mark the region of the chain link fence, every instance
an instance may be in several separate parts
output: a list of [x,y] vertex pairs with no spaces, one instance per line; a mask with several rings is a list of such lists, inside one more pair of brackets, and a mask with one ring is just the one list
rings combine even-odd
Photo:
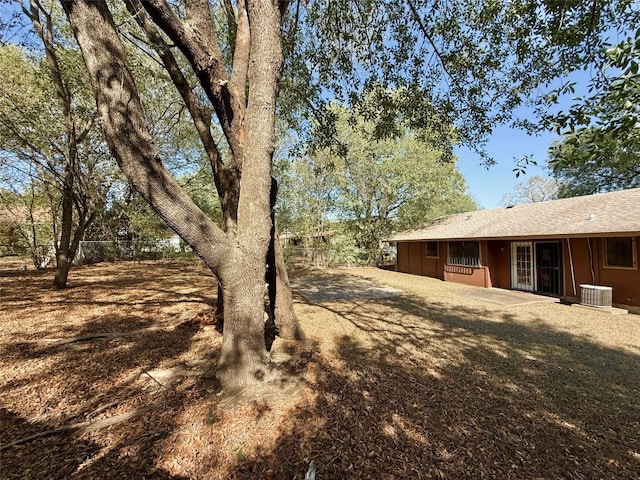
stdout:
[[[191,249],[183,242],[172,240],[148,241],[81,241],[74,260],[74,265],[84,265],[104,262],[166,260],[194,260],[198,258]],[[54,244],[48,245],[39,245],[36,249],[12,245],[0,245],[0,262],[3,270],[42,269],[53,267],[56,262]]]
[[35,246],[28,246],[23,244],[13,243],[11,244],[0,244],[0,258],[5,269],[13,265],[18,269],[26,269],[28,265],[40,269],[45,269],[55,264],[55,246],[52,244],[42,244]]
[[107,261],[115,262],[122,261],[161,260],[195,259],[196,257],[191,248],[182,242],[171,239],[152,242],[136,241],[81,241],[77,252],[75,263],[80,265],[97,263]]
[[[165,260],[196,260],[197,256],[188,245],[181,241],[170,239],[157,241],[81,241],[74,262],[75,266],[105,262],[134,261]],[[322,268],[337,266],[375,265],[389,267],[393,267],[395,263],[395,251],[371,251],[363,249],[343,248],[328,246],[312,247],[292,246],[288,245],[283,247],[284,256],[287,263],[300,262]],[[0,257],[19,260],[24,263],[31,261],[37,263],[39,268],[45,268],[55,265],[55,250],[54,245],[42,245],[38,247],[37,258],[33,258],[33,253],[26,249],[6,248],[0,252]]]

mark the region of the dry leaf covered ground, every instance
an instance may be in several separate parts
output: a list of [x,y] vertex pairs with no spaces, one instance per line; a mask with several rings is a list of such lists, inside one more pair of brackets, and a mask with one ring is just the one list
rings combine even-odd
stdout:
[[222,336],[207,321],[216,295],[212,276],[197,263],[121,263],[73,268],[67,291],[50,289],[51,272],[3,272],[0,281],[0,427],[0,478],[101,478],[302,479],[312,459],[319,479],[451,478],[540,479],[636,479],[640,470],[640,315],[618,316],[551,303],[505,306],[473,298],[474,288],[376,269],[301,270],[293,274],[300,293],[308,286],[334,284],[344,291],[363,289],[362,277],[373,281],[390,295],[296,296],[296,310],[308,339],[288,358],[286,345],[277,345],[280,364],[289,381],[286,391],[251,402],[237,402],[222,395],[212,373]]

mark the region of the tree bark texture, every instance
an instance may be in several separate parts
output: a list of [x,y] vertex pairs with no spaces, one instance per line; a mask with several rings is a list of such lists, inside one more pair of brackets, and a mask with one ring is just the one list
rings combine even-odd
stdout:
[[[241,165],[233,155],[230,159],[229,165],[225,165],[210,130],[210,121],[205,111],[187,81],[169,47],[147,16],[143,6],[138,0],[126,0],[127,7],[147,36],[150,42],[155,49],[190,113],[204,149],[209,159],[221,206],[223,220],[222,225],[228,237],[234,238],[237,230],[237,216],[240,188]],[[229,80],[232,84],[232,90],[237,93],[238,105],[246,105],[245,87],[248,70],[250,41],[247,10],[243,1],[238,3],[234,20],[236,27],[233,42],[234,71]],[[296,322],[289,283],[279,281],[279,290],[277,298],[282,298],[284,302],[277,307],[280,323]],[[179,26],[168,10],[158,4],[154,7],[149,5],[150,12],[156,12],[156,18],[163,18],[165,23],[174,26],[168,33],[178,40],[182,39]],[[274,269],[273,280],[266,279],[273,294],[269,304],[272,309],[270,319],[274,319],[276,304],[276,278]],[[216,307],[216,316],[221,323],[224,316],[223,290],[219,286]],[[286,269],[281,249],[277,249],[281,269],[286,277]],[[195,48],[185,46],[181,50],[191,57]],[[275,259],[267,265],[275,267]],[[271,246],[276,233],[273,229]],[[283,331],[290,331],[292,328],[284,328]],[[191,64],[198,64],[193,59]]]
[[214,181],[221,206],[223,230],[230,235],[235,235],[237,220],[237,208],[240,185],[240,174],[237,162],[231,161],[229,167],[224,163],[218,147],[211,132],[211,121],[205,110],[191,88],[169,46],[157,29],[148,18],[144,9],[139,0],[125,0],[126,6],[148,38],[151,45],[159,56],[172,81],[183,100],[190,114],[211,167]]
[[256,259],[236,251],[237,258],[232,260],[228,268],[220,272],[219,277],[223,295],[224,309],[223,344],[218,364],[217,375],[223,386],[234,388],[243,387],[268,379],[271,375],[268,353],[265,346],[264,331],[264,263],[256,262]]
[[[166,43],[151,24],[142,10],[142,5],[135,0],[127,0],[128,7],[155,47],[177,89],[184,100],[190,112],[204,148],[210,160],[223,216],[223,228],[229,237],[234,237],[236,232],[240,186],[240,169],[243,163],[237,161],[237,157],[232,155],[228,166],[223,163],[210,131],[210,124]],[[236,29],[233,46],[234,67],[230,78],[231,90],[237,97],[237,117],[244,116],[245,94],[249,62],[250,44],[248,14],[243,1],[238,2],[235,19]],[[195,68],[202,63],[198,61],[201,46],[190,41],[183,27],[162,2],[147,2],[147,7],[150,13],[165,26],[165,32],[175,40]],[[277,299],[282,299],[282,303],[277,307],[279,324],[297,322],[293,308],[292,296],[288,282],[278,281],[278,295],[275,294],[276,284],[275,261],[272,255],[272,260],[266,263],[274,268],[273,280],[265,279],[270,287],[270,319],[274,320]],[[223,289],[219,287],[218,292],[216,310],[216,315],[222,322],[224,313]],[[197,2],[190,4],[191,20],[205,17],[198,11]],[[286,268],[281,249],[277,249],[280,271],[286,276]],[[244,136],[243,130],[236,132],[229,126],[226,130],[227,137]],[[212,34],[202,20],[198,20],[197,23],[212,41]],[[284,327],[282,332],[292,332],[292,327]],[[216,101],[219,97],[213,94],[209,96]],[[276,232],[272,229],[272,245]],[[226,76],[221,81],[226,82]],[[271,274],[267,271],[267,278]]]
[[274,313],[275,317],[275,323],[278,330],[278,336],[286,340],[304,340],[304,335],[293,307],[293,297],[283,253],[279,237],[277,233],[277,229],[274,229],[274,240],[276,276],[276,286],[275,309]]
[[104,136],[120,167],[135,188],[158,214],[193,247],[210,268],[217,271],[220,267],[220,260],[230,245],[223,233],[192,201],[162,164],[148,129],[133,77],[127,65],[125,53],[106,3],[102,1],[62,1],[84,57],[93,87]]
[[247,16],[251,29],[245,84],[249,86],[246,107],[238,101],[238,94],[229,91],[227,74],[217,60],[219,51],[213,45],[204,63],[202,45],[210,46],[206,39],[217,45],[207,2],[192,0],[185,2],[188,20],[181,21],[164,0],[152,1],[143,4],[154,20],[180,48],[187,52],[194,47],[199,57],[192,64],[216,110],[236,162],[242,168],[242,185],[239,191],[236,238],[230,238],[199,209],[164,167],[148,130],[137,89],[126,61],[125,53],[107,5],[104,1],[85,0],[63,1],[62,4],[70,21],[90,75],[105,139],[124,173],[136,189],[165,222],[189,244],[219,279],[224,299],[225,322],[218,375],[226,387],[245,386],[269,377],[268,355],[264,343],[264,294],[265,262],[271,227],[269,197],[271,178],[271,162],[275,141],[275,104],[282,59],[280,43],[280,15],[278,7],[270,2],[257,1],[248,5]]
[[[222,379],[236,368],[236,375],[249,382],[253,380],[243,372],[237,372],[239,367],[259,359],[253,358],[253,348],[245,352],[243,343],[234,339],[243,339],[250,328],[253,333],[251,347],[261,346],[262,354],[266,355],[264,340],[264,280],[266,272],[266,256],[271,236],[270,202],[272,154],[275,148],[275,110],[282,59],[280,40],[280,13],[276,4],[258,0],[248,4],[248,16],[251,27],[250,58],[248,69],[248,94],[243,126],[239,133],[243,140],[242,181],[238,205],[238,222],[237,241],[244,246],[242,268],[234,273],[235,281],[241,275],[246,275],[250,281],[243,289],[248,289],[246,299],[238,299],[233,290],[228,290],[223,276],[219,277],[223,287],[225,318],[223,343],[220,362],[220,374]],[[252,318],[244,317],[251,311]],[[241,310],[236,304],[240,300]],[[251,307],[246,303],[249,298]],[[242,312],[242,318],[236,318]]]

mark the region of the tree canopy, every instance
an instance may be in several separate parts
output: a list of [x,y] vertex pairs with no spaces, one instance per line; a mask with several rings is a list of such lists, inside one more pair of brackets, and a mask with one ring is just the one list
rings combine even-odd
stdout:
[[561,195],[568,196],[596,193],[640,186],[640,28],[635,33],[635,38],[629,37],[618,44],[606,49],[599,75],[592,81],[589,89],[590,95],[576,98],[569,111],[561,113],[556,119],[562,137],[549,149],[549,164],[553,173],[562,183]]
[[[340,101],[367,120],[376,119],[376,134],[381,137],[396,135],[404,120],[410,128],[429,128],[432,142],[450,143],[456,141],[482,152],[484,141],[495,125],[505,123],[537,129],[538,124],[517,119],[517,108],[524,105],[545,105],[553,82],[594,63],[607,43],[608,36],[627,31],[638,23],[638,4],[632,1],[565,2],[529,0],[515,2],[459,0],[445,3],[431,0],[387,0],[375,2],[317,1],[295,3],[285,20],[285,68],[282,86],[282,109],[297,113],[298,124],[309,129],[317,125],[322,134],[314,138],[329,145],[335,136],[335,117],[326,114],[324,106],[331,100]],[[451,125],[456,127],[456,140],[451,135]]]
[[338,221],[362,252],[360,260],[375,262],[379,260],[381,240],[393,231],[417,226],[437,216],[476,209],[475,203],[466,192],[466,184],[451,158],[451,152],[433,147],[423,138],[429,134],[423,130],[419,133],[406,129],[395,138],[376,139],[375,122],[353,117],[344,106],[332,105],[329,110],[336,115],[336,139],[342,150],[336,154],[329,148],[320,149],[294,161],[290,167],[281,161],[282,174],[280,179],[282,195],[279,200],[279,211],[284,213],[280,227],[299,235],[319,235],[329,228],[336,229]]

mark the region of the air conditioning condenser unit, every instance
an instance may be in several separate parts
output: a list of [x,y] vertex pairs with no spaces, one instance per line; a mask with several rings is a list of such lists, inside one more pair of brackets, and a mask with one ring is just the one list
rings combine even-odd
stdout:
[[581,291],[580,303],[584,305],[603,308],[612,307],[612,287],[583,284],[580,285]]

